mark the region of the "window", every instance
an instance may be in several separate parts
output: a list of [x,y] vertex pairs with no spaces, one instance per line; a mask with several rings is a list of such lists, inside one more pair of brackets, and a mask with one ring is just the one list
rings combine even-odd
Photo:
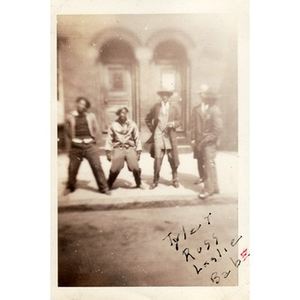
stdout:
[[120,91],[124,90],[124,83],[123,72],[113,71],[109,74],[111,75],[109,89],[111,91]]

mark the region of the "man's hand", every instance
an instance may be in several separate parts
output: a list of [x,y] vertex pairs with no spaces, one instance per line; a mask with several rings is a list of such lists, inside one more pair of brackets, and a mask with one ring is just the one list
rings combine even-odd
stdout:
[[167,127],[171,128],[174,127],[174,122],[168,122],[166,126]]
[[137,151],[137,157],[138,161],[140,161],[141,151]]
[[194,145],[195,145],[195,140],[191,140],[191,144]]
[[112,158],[111,155],[111,151],[106,151],[106,156],[108,161],[111,162]]
[[200,144],[202,148],[203,147],[204,147],[208,145],[209,141],[209,139],[208,138],[204,138],[201,142]]

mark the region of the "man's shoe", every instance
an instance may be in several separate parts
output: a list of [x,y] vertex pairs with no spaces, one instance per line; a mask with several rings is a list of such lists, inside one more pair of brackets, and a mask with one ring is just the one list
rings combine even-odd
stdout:
[[151,190],[157,187],[158,185],[158,183],[152,183],[149,188]]
[[145,187],[142,183],[138,185],[135,187],[143,190],[145,190]]
[[173,185],[175,188],[179,188],[179,183],[176,179],[174,182],[173,180]]
[[69,194],[74,192],[76,188],[75,187],[69,188],[71,187],[67,187],[64,191],[63,195],[65,196]]
[[197,196],[201,199],[205,199],[212,195],[214,193],[209,193],[205,191],[203,192],[202,192]]
[[196,185],[203,183],[205,181],[201,178],[198,179],[198,180],[193,183]]
[[100,192],[100,193],[108,195],[111,195],[111,191],[109,190],[103,190],[101,191]]

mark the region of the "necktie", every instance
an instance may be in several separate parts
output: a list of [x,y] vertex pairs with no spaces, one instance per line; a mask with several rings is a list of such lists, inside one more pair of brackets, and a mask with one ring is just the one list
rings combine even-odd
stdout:
[[162,106],[163,113],[165,116],[168,112],[167,104],[164,102],[163,101]]

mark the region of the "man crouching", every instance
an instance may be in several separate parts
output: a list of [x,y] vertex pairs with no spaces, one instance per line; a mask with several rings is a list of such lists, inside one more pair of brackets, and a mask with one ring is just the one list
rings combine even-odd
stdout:
[[124,166],[124,162],[126,161],[129,171],[134,172],[133,173],[137,188],[143,188],[141,180],[141,170],[138,162],[140,159],[142,148],[139,136],[138,128],[135,122],[127,118],[128,111],[127,107],[122,107],[115,113],[118,115],[118,119],[110,124],[108,131],[108,134],[105,147],[106,154],[108,161],[112,161],[112,163],[108,180],[108,185],[111,190],[114,182],[119,174],[121,170]]

